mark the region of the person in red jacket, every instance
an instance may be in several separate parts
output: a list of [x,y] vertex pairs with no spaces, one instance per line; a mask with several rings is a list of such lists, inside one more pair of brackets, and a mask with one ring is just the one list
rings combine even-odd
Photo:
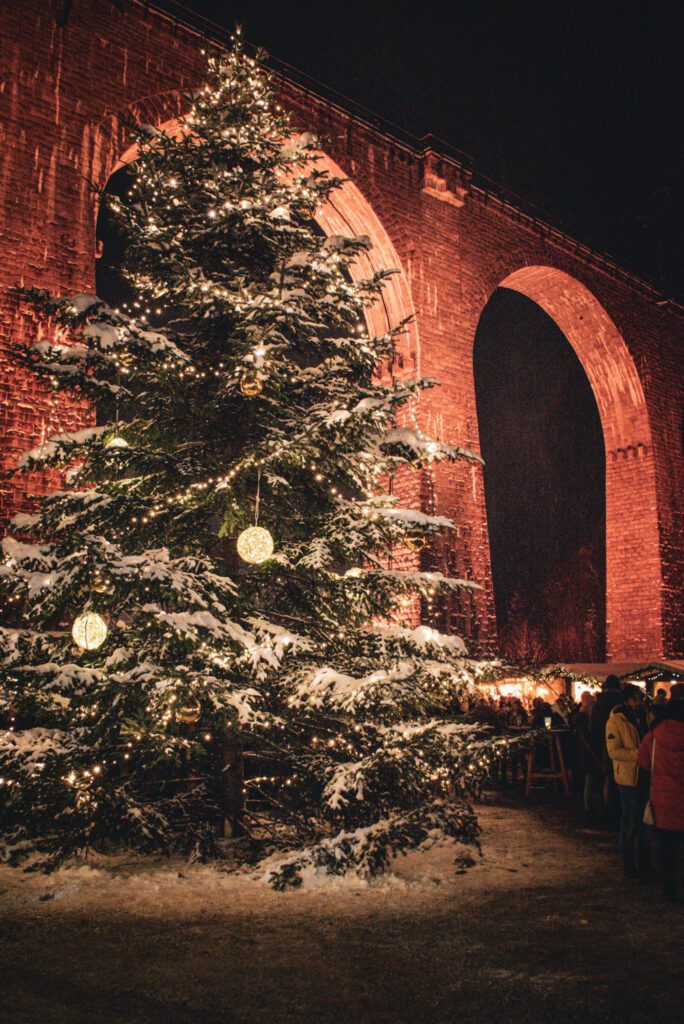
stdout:
[[648,732],[641,743],[638,755],[639,766],[649,772],[653,761],[651,797],[660,844],[660,853],[663,876],[663,897],[669,902],[675,902],[677,885],[677,864],[679,845],[684,833],[684,683],[678,683],[672,687],[669,701],[658,716],[652,730]]

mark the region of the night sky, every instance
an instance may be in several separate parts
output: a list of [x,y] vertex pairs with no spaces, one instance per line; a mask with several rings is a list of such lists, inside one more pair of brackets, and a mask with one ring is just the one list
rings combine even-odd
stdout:
[[681,126],[681,102],[684,91],[680,2],[625,4],[602,2],[505,3],[482,0],[418,3],[414,0],[346,0],[337,3],[303,0],[186,0],[186,6],[229,28],[239,19],[249,40],[265,47],[274,55],[418,136],[432,132],[472,157],[478,171],[539,206],[553,218],[673,294],[683,297],[682,261],[684,153]]

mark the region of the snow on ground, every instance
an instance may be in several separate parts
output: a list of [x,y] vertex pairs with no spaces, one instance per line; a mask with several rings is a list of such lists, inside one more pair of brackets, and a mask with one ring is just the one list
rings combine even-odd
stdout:
[[533,793],[532,804],[505,795],[481,809],[484,857],[466,874],[454,874],[453,851],[440,849],[399,859],[387,876],[367,885],[356,879],[309,880],[304,888],[280,894],[254,878],[230,876],[218,865],[190,866],[179,859],[128,858],[63,869],[48,878],[0,867],[0,1021],[11,1024],[396,1024],[681,1024],[684,993],[684,937],[680,908],[660,904],[657,882],[647,885],[621,876],[613,831],[585,828],[579,807],[548,793],[541,803]]
[[142,916],[190,916],[209,910],[214,914],[267,911],[307,915],[317,908],[326,914],[344,911],[354,905],[370,908],[379,904],[386,910],[429,905],[432,901],[457,900],[506,889],[560,885],[571,873],[574,883],[595,870],[595,855],[562,833],[539,828],[539,819],[528,807],[500,807],[484,805],[479,810],[484,830],[481,859],[475,851],[476,866],[460,874],[454,864],[457,847],[450,845],[397,858],[390,872],[368,883],[354,876],[339,877],[308,875],[302,888],[278,894],[257,877],[231,874],[221,864],[191,865],[180,858],[142,857],[93,858],[88,864],[66,866],[51,875],[29,874],[19,869],[0,866],[0,911],[32,915],[59,912],[121,912],[123,908]]

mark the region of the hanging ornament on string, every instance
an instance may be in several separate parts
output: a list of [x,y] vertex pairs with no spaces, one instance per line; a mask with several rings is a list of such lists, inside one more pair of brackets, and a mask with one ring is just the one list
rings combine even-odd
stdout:
[[193,701],[177,708],[175,712],[176,720],[183,724],[190,725],[196,724],[199,720],[201,716],[201,706],[199,701]]
[[255,524],[241,532],[237,539],[237,551],[239,555],[245,562],[253,564],[260,564],[268,559],[274,551],[274,544],[272,536],[268,530],[258,525],[260,494],[261,467],[258,468],[257,489],[255,505]]
[[265,561],[272,555],[274,548],[273,539],[269,531],[261,527],[255,526],[245,529],[237,538],[237,551],[241,558],[248,563],[259,564]]
[[107,592],[108,586],[106,579],[103,577],[99,568],[96,568],[91,572],[90,585],[93,591],[99,594]]
[[262,393],[263,389],[263,383],[255,368],[249,367],[243,371],[240,380],[240,389],[243,395],[247,397],[255,397]]
[[115,360],[117,367],[125,373],[127,373],[134,364],[134,358],[133,353],[128,350],[120,350],[116,353]]
[[425,535],[416,533],[414,534],[407,534],[403,539],[403,544],[409,551],[418,552],[422,550],[425,546],[427,541]]
[[109,449],[116,448],[129,448],[129,443],[122,436],[115,434],[108,439],[105,443],[105,448]]
[[98,649],[105,642],[108,632],[108,627],[103,617],[96,612],[88,611],[78,615],[73,623],[71,632],[73,640],[81,649],[90,651]]
[[104,446],[108,449],[113,448],[129,448],[129,443],[119,432],[119,406],[118,397],[117,395],[115,410],[115,428],[113,433],[106,441]]

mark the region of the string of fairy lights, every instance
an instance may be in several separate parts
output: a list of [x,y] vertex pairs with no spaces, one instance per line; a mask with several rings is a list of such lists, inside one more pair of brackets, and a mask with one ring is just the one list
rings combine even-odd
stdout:
[[[273,459],[282,458],[282,452],[269,457],[250,456],[224,473],[197,480],[152,505],[143,516],[130,518],[132,524],[145,524],[181,504],[192,503],[203,491],[228,489],[238,475],[261,470]],[[96,652],[106,642],[109,630],[106,618],[93,608],[86,608],[75,617],[71,629],[71,638],[78,648],[86,652]],[[271,558],[276,547],[269,529],[258,523],[258,497],[255,522],[240,532],[236,540],[237,553],[248,564],[259,565]],[[71,770],[63,777],[67,785],[86,790],[99,783],[105,768],[130,761],[138,744],[146,742],[143,733],[134,733],[118,755],[77,771]],[[170,692],[159,719],[164,727],[174,722],[192,730],[202,721],[203,701]],[[252,352],[252,361],[238,369],[237,382],[240,391],[246,399],[258,399],[264,392],[267,380],[266,350],[259,344]],[[448,765],[431,762],[429,753],[419,748],[414,752],[416,769],[431,781],[447,786],[453,782]],[[115,458],[131,450],[135,429],[117,421],[102,446]],[[231,300],[236,314],[247,314],[255,304],[239,302],[229,290],[204,282],[187,286],[188,290],[218,301]],[[358,747],[338,735],[326,737],[312,736],[310,743],[312,750],[321,747],[330,753],[358,755]],[[205,379],[211,375],[218,378],[227,373],[229,367],[221,361],[213,370],[202,370],[192,365],[168,359],[163,362],[164,368],[176,367],[181,375]],[[223,216],[233,216],[236,208],[246,212],[252,207],[246,198],[236,204],[229,201],[208,207],[206,221],[216,222]],[[425,531],[406,530],[402,542],[411,559],[416,563],[427,541]],[[122,376],[131,375],[135,357],[133,350],[121,349],[110,356]],[[255,775],[245,781],[245,792],[250,788],[263,792],[263,786],[284,782],[280,775]],[[319,193],[300,177],[297,184],[300,200],[315,208]],[[228,669],[231,662],[204,642],[199,648],[216,667]],[[416,610],[417,597],[402,595],[398,602],[398,615],[401,620]],[[260,295],[259,300],[260,311],[276,310],[282,304],[278,296]],[[258,78],[248,78],[256,104],[265,106],[264,91]],[[429,454],[420,469],[428,474],[433,504],[435,489],[433,461]],[[316,485],[326,485],[326,473],[313,461],[308,468]],[[489,767],[488,757],[473,755],[471,771],[473,775]],[[85,721],[97,714],[99,705],[74,709],[74,714]],[[426,600],[428,616],[432,620],[437,587],[428,587]],[[372,353],[364,328],[359,325],[359,343],[364,356]],[[134,303],[140,310],[138,318],[143,326],[154,311],[152,307]],[[360,512],[371,520],[381,520],[382,512],[361,504]],[[351,580],[363,577],[365,569],[354,565],[343,574]],[[152,214],[147,221],[147,232],[153,237],[161,229]],[[349,298],[356,296],[354,289],[338,281],[335,287]],[[410,421],[417,428],[416,403],[412,400],[407,408]],[[206,87],[203,95],[217,102],[221,99],[223,89],[213,91]],[[95,574],[91,586],[95,593],[101,592],[106,584]],[[368,500],[378,496],[377,475],[374,485],[367,488],[365,495]],[[271,212],[274,219],[287,217],[287,209],[279,205]],[[335,266],[341,261],[337,253],[327,253],[319,268],[328,260]],[[432,681],[446,696],[450,691],[450,682]],[[343,500],[340,488],[334,485],[327,488],[331,497]],[[285,785],[292,786],[301,777],[296,771],[284,780]],[[196,111],[191,110],[185,121],[190,125],[195,123]],[[212,743],[212,732],[202,732],[203,742]],[[178,184],[172,176],[165,183],[172,189]],[[57,410],[59,403],[52,397],[47,404]],[[174,240],[181,242],[184,232],[179,228]],[[151,197],[161,200],[161,192],[152,190]],[[156,705],[146,704],[148,713],[157,710]],[[138,325],[132,319],[129,323],[134,334]],[[256,61],[248,58],[248,65],[255,69]],[[292,639],[285,637],[282,646],[288,646]],[[59,385],[55,378],[52,382],[53,391]],[[339,638],[345,637],[345,631],[340,629]]]
[[[77,615],[72,627],[72,637],[77,646],[86,651],[95,651],[105,642],[108,632],[106,620],[97,611],[87,610]],[[242,531],[237,539],[237,549],[240,556],[247,563],[260,564],[270,558],[274,550],[274,541],[268,530],[255,524]],[[165,503],[174,507],[180,502],[188,502],[193,496],[193,492],[204,490],[212,486],[218,489],[226,486],[243,467],[235,467],[222,477],[212,477],[204,481],[194,483],[184,491],[168,497]],[[423,534],[407,534],[403,540],[405,547],[413,553],[420,551],[427,542]],[[129,444],[120,434],[113,434],[103,444],[106,449],[127,449]],[[141,519],[143,523],[162,513],[164,506],[155,506]],[[408,611],[414,599],[403,596],[399,602],[400,611]],[[314,463],[310,467],[317,482],[324,481],[324,476]],[[382,518],[380,513],[373,514],[370,508],[362,507],[363,513],[376,520]],[[354,566],[345,575],[352,577],[360,575],[363,570]],[[104,587],[102,580],[94,580],[93,588],[96,592]],[[427,600],[431,607],[435,588],[430,588]],[[268,460],[251,460],[260,469]],[[338,488],[332,487],[331,494],[336,497],[339,493]],[[369,490],[366,495],[371,498],[376,492]],[[137,517],[131,517],[131,522],[137,522]]]
[[[257,468],[259,472],[270,460],[266,458],[250,457],[225,474],[194,482],[181,491],[167,496],[163,504],[157,503],[139,520],[143,524],[164,513],[168,508],[192,501],[196,494],[211,488],[218,490],[226,488],[239,473],[249,469]],[[256,523],[241,532],[237,539],[237,549],[241,558],[248,563],[260,564],[270,558],[274,550],[274,541],[269,531]],[[77,616],[72,626],[72,637],[77,645],[87,651],[97,650],[106,640],[108,629],[105,619],[96,611],[86,610]],[[104,442],[105,450],[124,450],[130,448],[130,443],[122,434],[122,425],[117,424],[115,431]],[[426,540],[424,533],[406,533],[402,542],[410,552],[417,553],[424,547]],[[255,397],[263,392],[263,384],[260,376],[258,387],[253,386],[253,375],[257,372],[250,369],[247,386],[240,385],[243,393],[248,397]],[[415,598],[402,596],[399,601],[399,613],[407,613],[415,603]],[[314,462],[309,467],[316,483],[323,483],[326,477]],[[371,519],[379,520],[382,514],[362,505],[361,511]],[[431,588],[427,597],[428,613],[432,611],[435,589]],[[378,494],[377,489],[368,488],[365,496],[370,499]],[[331,497],[341,496],[338,488],[333,486],[330,490]],[[415,410],[411,402],[410,416],[415,425]],[[264,354],[263,348],[257,348],[254,353],[257,357]],[[131,523],[138,523],[138,517],[131,516]],[[130,365],[130,356],[126,354],[125,362]],[[428,457],[427,467],[431,472],[431,461]],[[272,457],[276,459],[283,457],[281,452]]]

